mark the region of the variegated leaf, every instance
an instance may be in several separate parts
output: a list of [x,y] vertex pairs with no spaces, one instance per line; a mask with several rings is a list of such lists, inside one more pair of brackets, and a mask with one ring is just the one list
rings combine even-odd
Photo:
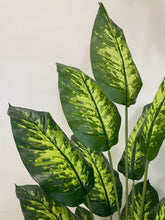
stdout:
[[67,208],[63,205],[59,203],[52,198],[50,197],[46,194],[44,192],[39,186],[35,185],[27,185],[23,186],[16,186],[16,194],[20,202],[22,210],[25,220],[76,220],[83,220],[77,216],[76,216]]
[[152,209],[148,217],[148,220],[165,220],[165,198],[163,198],[153,210]]
[[92,220],[91,217],[90,212],[86,209],[82,207],[78,206],[76,209],[75,214],[80,217],[84,219],[82,220]]
[[[102,153],[98,153],[85,146],[79,141],[77,139],[75,136],[72,136],[72,140],[75,145],[81,153],[84,158],[92,165],[94,172],[95,184],[94,186],[88,194],[88,197],[90,201],[93,213],[100,216],[109,216],[113,214],[117,209],[116,206],[116,202],[114,189],[112,181],[112,175],[109,163],[105,157]],[[121,207],[122,191],[122,186],[119,177],[118,173],[114,170],[115,177],[118,195],[119,202]]]
[[11,119],[12,130],[15,141],[22,160],[27,169],[36,182],[38,183],[45,192],[53,197],[58,201],[66,205],[71,206],[76,206],[84,201],[86,195],[94,185],[93,170],[91,166],[90,167],[75,147],[71,145],[69,141],[65,135],[53,120],[50,114],[46,112],[41,112],[22,108],[9,106],[8,113]]
[[[129,206],[128,215],[128,220],[139,220],[139,218],[141,210],[142,196],[143,186],[143,182],[141,182],[135,185],[134,203],[134,208],[133,210],[132,201],[132,190],[131,193],[129,194],[128,201]],[[158,194],[154,188],[150,185],[149,181],[147,181],[147,185],[145,199],[143,215],[143,220],[150,220],[152,219],[148,219],[149,212],[157,205],[159,201]],[[121,213],[122,220],[125,220],[125,206],[123,210],[122,211],[122,215]]]
[[69,125],[76,136],[82,143],[88,146],[92,149],[99,152],[102,151],[106,151],[118,142],[118,132],[120,127],[121,119],[117,109],[115,105],[110,101],[108,99],[93,80],[78,69],[73,67],[66,66],[61,64],[57,64],[57,70],[59,74],[59,85],[60,97],[63,109],[67,120]]
[[142,86],[142,82],[140,76],[132,58],[125,39],[123,32],[109,17],[102,3],[100,3],[100,7],[97,15],[95,21],[92,33],[91,44],[91,60],[93,72],[96,80],[99,86],[109,99],[117,103],[129,106],[135,103],[138,94]]
[[165,77],[159,88],[155,96],[151,106],[149,110],[149,112],[139,132],[137,139],[141,147],[142,152],[144,153],[149,161],[152,161],[157,155],[164,139],[165,139]]
[[[135,180],[137,180],[141,179],[144,173],[145,168],[146,158],[144,154],[141,150],[139,143],[136,141],[136,137],[141,127],[142,126],[149,111],[151,104],[149,104],[144,107],[142,114],[134,128],[129,137],[128,144],[128,178]],[[118,170],[125,175],[125,163],[126,157],[125,159],[126,151],[125,149],[122,156],[122,157],[118,165]]]

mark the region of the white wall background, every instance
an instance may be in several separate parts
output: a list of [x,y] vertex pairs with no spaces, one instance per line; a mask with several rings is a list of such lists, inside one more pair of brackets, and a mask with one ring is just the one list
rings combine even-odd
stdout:
[[[29,184],[33,183],[33,181],[24,167],[17,152],[12,136],[9,119],[7,112],[9,102],[13,105],[25,107],[40,110],[49,111],[60,126],[70,135],[70,132],[63,114],[60,103],[57,86],[57,73],[55,63],[58,62],[78,67],[86,73],[90,75],[92,74],[90,63],[89,48],[91,33],[93,24],[98,8],[98,4],[96,0],[0,0],[0,220],[23,220],[18,200],[16,198],[14,185]],[[102,0],[111,18],[124,30],[127,41],[143,81],[143,88],[137,100],[137,104],[130,108],[129,129],[131,130],[140,115],[143,106],[151,102],[165,74],[165,0]],[[164,169],[165,145],[164,143],[157,158],[151,164],[151,168],[149,172],[150,183],[158,190],[161,199],[165,194],[165,174]],[[122,123],[119,144],[112,149],[112,154],[114,161],[115,169],[120,158],[124,145],[123,135],[124,130],[124,126]],[[120,112],[124,116],[123,107],[119,106]]]

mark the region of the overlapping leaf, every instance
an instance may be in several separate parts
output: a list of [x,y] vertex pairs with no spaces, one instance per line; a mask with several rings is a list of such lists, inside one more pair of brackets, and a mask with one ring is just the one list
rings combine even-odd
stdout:
[[52,198],[47,195],[43,191],[39,186],[35,185],[26,185],[24,186],[16,186],[16,194],[20,202],[22,210],[25,220],[63,220],[61,219],[70,220],[78,220],[83,219],[76,216],[68,209],[63,205],[59,203]]
[[141,147],[142,152],[144,153],[149,161],[153,160],[157,155],[164,139],[165,139],[165,77],[159,88],[155,96],[151,106],[148,114],[139,132],[138,137],[137,139]]
[[110,101],[108,99],[93,80],[78,69],[60,64],[57,64],[57,70],[59,74],[59,85],[60,97],[63,109],[69,125],[76,136],[82,143],[94,150],[99,152],[102,151],[106,151],[118,142],[118,133],[120,125],[121,119],[117,109],[115,105]]
[[148,220],[165,220],[165,198],[163,198],[153,210],[152,209],[148,217]]
[[80,217],[84,219],[82,220],[92,220],[91,217],[90,212],[86,209],[82,207],[78,206],[76,209],[75,214]]
[[[140,212],[141,212],[142,194],[143,186],[143,182],[141,182],[135,185],[134,203],[134,207],[133,209],[132,202],[132,190],[131,193],[129,195],[128,199],[129,207],[128,216],[128,220],[139,220]],[[149,181],[147,181],[147,184],[146,193],[144,206],[143,217],[142,219],[145,220],[150,220],[152,219],[148,219],[149,212],[157,205],[159,201],[158,194],[154,188],[150,185]],[[122,215],[121,213],[122,220],[125,220],[125,206],[123,210],[122,211]]]
[[[146,158],[144,154],[141,150],[139,143],[136,140],[137,135],[140,129],[144,122],[146,117],[148,114],[151,104],[145,106],[142,114],[134,128],[129,137],[128,144],[128,178],[135,180],[140,180],[143,175],[144,174]],[[125,154],[126,156],[125,150],[120,161],[118,165],[118,170],[125,175]]]
[[[85,159],[92,165],[94,172],[95,184],[94,186],[88,194],[88,195],[91,205],[93,213],[100,216],[109,216],[113,214],[117,209],[116,206],[116,202],[114,189],[112,181],[112,175],[110,167],[110,165],[105,157],[102,153],[98,153],[85,146],[78,141],[75,136],[72,136],[72,139],[79,150]],[[118,173],[114,170],[115,177],[118,194],[118,198],[121,206],[122,192],[122,186],[119,177]]]
[[99,86],[109,99],[117,103],[122,104],[128,106],[135,103],[138,94],[142,86],[142,82],[137,69],[134,63],[127,45],[123,32],[109,17],[102,3],[100,3],[100,7],[95,21],[92,33],[91,44],[91,60],[93,72],[97,83]]
[[11,122],[13,134],[17,147],[23,162],[29,172],[36,182],[41,186],[44,191],[53,197],[60,202],[66,205],[71,206],[76,206],[84,201],[86,195],[94,185],[93,170],[82,157],[75,147],[72,146],[67,138],[57,125],[53,120],[50,114],[46,112],[40,112],[32,110],[16,107],[9,106],[8,113],[11,119]]

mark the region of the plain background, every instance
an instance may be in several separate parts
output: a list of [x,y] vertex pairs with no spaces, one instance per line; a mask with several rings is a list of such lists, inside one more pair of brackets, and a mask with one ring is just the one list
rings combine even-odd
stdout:
[[[14,184],[21,185],[34,183],[21,161],[14,143],[11,131],[9,118],[7,112],[9,102],[13,105],[29,108],[37,110],[49,111],[55,120],[66,133],[70,136],[71,132],[63,114],[58,94],[57,73],[55,63],[58,62],[80,68],[87,74],[92,75],[89,52],[90,40],[92,28],[98,8],[98,1],[94,0],[0,0],[0,105],[0,220],[23,220],[19,202],[15,195],[15,188]],[[151,102],[159,86],[165,75],[165,0],[104,0],[103,2],[111,18],[123,29],[130,49],[143,81],[143,87],[138,97],[136,105],[130,107],[129,114],[129,130],[130,132],[142,111],[143,106]],[[157,190],[161,199],[165,193],[165,164],[164,160],[165,156],[165,144],[163,144],[158,157],[150,164],[149,177],[151,183]],[[120,133],[120,142],[111,149],[115,169],[124,148],[124,123],[122,122]],[[124,117],[124,107],[118,105],[122,117]],[[121,174],[122,181],[124,180]]]

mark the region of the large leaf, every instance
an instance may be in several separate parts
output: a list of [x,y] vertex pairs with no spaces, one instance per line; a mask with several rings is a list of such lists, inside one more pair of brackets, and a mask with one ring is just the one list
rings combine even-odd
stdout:
[[66,205],[71,206],[76,206],[84,201],[86,195],[94,185],[93,170],[82,157],[75,147],[71,145],[68,139],[53,120],[50,114],[46,112],[40,112],[32,110],[16,107],[9,106],[8,113],[11,119],[11,122],[13,134],[17,147],[23,162],[29,172],[36,182],[41,186],[44,191],[53,197],[58,201]]
[[106,151],[118,142],[118,133],[120,126],[121,119],[117,109],[114,104],[110,101],[108,99],[93,80],[78,69],[60,64],[57,64],[57,70],[59,74],[59,85],[60,97],[63,109],[69,125],[76,136],[82,143],[88,146],[92,149],[98,151]]
[[149,112],[139,132],[138,137],[137,139],[141,147],[142,152],[144,153],[149,161],[153,160],[157,155],[164,139],[165,139],[165,77],[159,88],[155,96],[151,106],[149,110]]
[[[133,211],[132,200],[132,190],[131,193],[129,194],[128,201],[129,206],[128,215],[128,220],[139,220],[139,218],[141,210],[142,196],[143,186],[143,182],[141,182],[135,185],[134,203],[134,211]],[[157,205],[159,201],[158,194],[154,188],[150,185],[149,181],[147,181],[147,184],[146,193],[144,206],[143,217],[142,219],[145,220],[150,220],[152,219],[148,219],[148,215],[150,211],[151,210]],[[121,213],[122,220],[125,220],[125,206],[123,210],[122,211],[122,215]],[[132,210],[133,212],[132,214]],[[131,215],[133,214],[133,216]]]
[[84,219],[82,220],[92,220],[91,217],[90,212],[86,209],[82,207],[78,206],[76,209],[75,214],[80,217]]
[[[113,214],[117,209],[114,189],[112,181],[112,175],[110,167],[110,165],[105,157],[102,153],[98,153],[85,146],[77,140],[75,136],[72,136],[72,139],[84,158],[92,165],[94,172],[95,184],[94,186],[88,194],[88,197],[90,201],[93,213],[100,216],[109,216]],[[120,206],[121,206],[122,192],[122,186],[119,177],[118,173],[114,170],[114,173],[115,177],[118,196]]]
[[16,194],[20,202],[22,210],[25,220],[64,220],[62,219],[69,220],[76,220],[80,219],[80,218],[76,216],[68,209],[63,205],[59,203],[52,198],[50,197],[46,194],[44,192],[39,186],[35,185],[27,185],[23,186],[16,186]]
[[92,33],[91,44],[91,60],[93,72],[95,77],[96,81],[108,98],[117,103],[122,104],[128,106],[135,103],[138,94],[142,86],[142,82],[137,69],[134,63],[127,45],[123,32],[109,17],[102,3],[100,3],[100,7],[97,15],[95,21]]
[[151,211],[148,217],[149,220],[165,220],[165,198],[163,198],[156,207],[152,210]]
[[[139,143],[136,140],[137,135],[141,127],[142,126],[149,111],[151,104],[149,104],[144,107],[142,114],[134,128],[129,137],[128,144],[128,178],[135,180],[140,180],[143,175],[144,174],[146,158],[144,154],[141,150]],[[126,150],[124,150],[122,157],[118,165],[118,170],[125,175],[125,170]]]

